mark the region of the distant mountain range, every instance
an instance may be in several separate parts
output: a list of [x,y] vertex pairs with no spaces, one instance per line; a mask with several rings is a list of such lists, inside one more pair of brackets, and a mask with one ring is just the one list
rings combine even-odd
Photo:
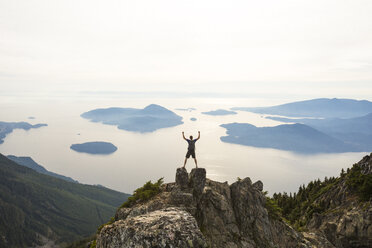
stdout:
[[145,133],[146,132],[152,132],[162,128],[170,127],[175,126],[182,124],[182,117],[167,109],[161,106],[155,104],[151,104],[143,109],[127,108],[116,108],[96,109],[82,114],[81,116],[94,122],[100,122],[104,124],[112,125],[116,125],[120,129],[128,131],[139,132]]
[[327,119],[295,119],[275,117],[267,117],[267,118],[283,122],[292,123],[302,123],[328,134],[346,143],[361,148],[358,150],[367,151],[372,151],[372,113],[369,114],[361,117],[350,118],[346,119],[337,118]]
[[298,123],[296,124],[286,124],[273,127],[268,127],[258,128],[247,123],[233,123],[221,125],[227,129],[228,136],[221,137],[221,141],[257,147],[266,147],[305,153],[361,152],[367,152],[372,150],[372,102],[366,101],[360,101],[349,99],[315,99],[311,100],[291,103],[272,107],[262,108],[233,108],[258,113],[301,117],[323,117],[318,119],[310,118],[290,118],[269,116],[265,118],[287,123]]
[[12,155],[8,155],[7,158],[18,164],[29,168],[40,173],[62,179],[66,181],[77,183],[79,182],[77,181],[72,179],[72,178],[57,174],[58,173],[51,172],[47,170],[42,166],[34,161],[31,157],[19,157]]
[[236,107],[231,109],[251,112],[263,114],[276,115],[295,117],[312,117],[335,118],[349,118],[361,116],[366,115],[372,112],[372,102],[366,100],[340,99],[335,98],[331,99],[327,98],[322,98],[316,99],[295,102],[269,107]]
[[105,155],[113,153],[117,150],[117,147],[111,143],[107,142],[95,141],[97,142],[88,142],[80,144],[72,144],[69,148],[75,151],[84,153],[101,155]]
[[0,154],[0,247],[35,247],[47,241],[52,241],[59,244],[66,244],[78,239],[94,234],[97,227],[105,222],[113,216],[118,206],[127,199],[129,195],[101,187],[70,182],[51,176],[39,173],[29,168],[20,165]]
[[284,150],[294,151],[302,153],[329,153],[352,152],[362,151],[355,147],[306,125],[300,124],[281,125],[273,127],[257,127],[253,125],[245,123],[232,123],[220,125],[227,129],[227,136],[221,137],[221,141],[231,143],[264,148],[272,148]]
[[324,132],[332,133],[336,134],[337,133],[346,133],[344,132],[353,133],[359,133],[363,134],[368,135],[372,134],[372,113],[359,117],[349,118],[344,119],[340,118],[313,119],[305,118],[298,119],[279,117],[274,117],[270,116],[266,117],[266,118],[282,122],[289,123],[302,123],[313,127]]
[[6,136],[7,134],[11,133],[14,129],[18,129],[29,130],[32,128],[37,128],[45,126],[47,126],[47,124],[39,124],[33,125],[29,123],[25,122],[0,122],[0,143],[1,145],[4,141],[3,140]]

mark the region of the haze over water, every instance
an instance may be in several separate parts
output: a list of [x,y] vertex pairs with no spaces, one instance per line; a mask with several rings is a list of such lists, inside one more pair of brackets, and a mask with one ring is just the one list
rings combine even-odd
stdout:
[[[197,143],[197,156],[200,167],[205,167],[209,178],[220,181],[234,182],[237,178],[251,177],[252,181],[260,180],[264,181],[264,188],[271,193],[282,191],[296,191],[299,185],[324,176],[337,176],[341,169],[349,167],[354,163],[360,160],[366,153],[351,153],[306,155],[272,149],[256,148],[220,142],[220,137],[225,135],[225,129],[219,126],[224,123],[239,122],[251,123],[257,126],[274,126],[281,123],[263,118],[262,115],[238,111],[238,115],[218,116],[201,115],[201,112],[238,106],[260,106],[287,102],[285,99],[223,98],[145,98],[133,97],[122,98],[111,95],[87,96],[83,94],[79,97],[46,97],[42,98],[1,96],[0,121],[26,121],[32,123],[47,123],[49,127],[27,130],[16,130],[5,138],[5,142],[0,147],[0,152],[7,155],[28,156],[51,171],[71,177],[82,183],[99,184],[124,192],[130,193],[146,181],[165,177],[165,182],[174,181],[176,167],[182,166],[188,144],[182,139],[181,132],[185,131],[186,136],[197,135],[197,131],[201,130],[201,138]],[[184,125],[158,130],[154,132],[142,134],[120,130],[115,126],[104,125],[100,123],[93,123],[80,117],[81,113],[97,108],[114,107],[129,107],[142,108],[152,103],[162,105],[183,117]],[[107,141],[117,146],[118,150],[110,155],[92,155],[75,152],[69,148],[71,144],[91,141]],[[191,158],[187,164],[188,172],[195,166]],[[195,107],[195,111],[181,111],[175,109]],[[198,121],[191,121],[190,117],[195,117]],[[36,119],[28,119],[31,115]]]

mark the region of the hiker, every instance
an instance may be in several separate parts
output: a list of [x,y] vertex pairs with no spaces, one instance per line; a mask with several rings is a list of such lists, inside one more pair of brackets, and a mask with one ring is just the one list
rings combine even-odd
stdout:
[[193,136],[190,136],[190,139],[186,139],[183,131],[182,133],[184,141],[185,139],[188,143],[188,149],[184,163],[184,167],[183,165],[184,169],[187,161],[187,160],[191,155],[194,160],[197,169],[198,168],[197,163],[197,162],[195,154],[195,142],[200,139],[200,131],[198,131],[198,137],[197,139],[193,139]]

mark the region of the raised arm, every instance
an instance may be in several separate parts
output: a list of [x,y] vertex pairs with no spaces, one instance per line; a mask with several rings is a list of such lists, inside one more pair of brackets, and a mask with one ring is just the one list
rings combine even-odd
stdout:
[[197,140],[200,139],[200,131],[198,131],[198,136]]
[[184,133],[183,131],[182,133],[183,139],[186,140]]

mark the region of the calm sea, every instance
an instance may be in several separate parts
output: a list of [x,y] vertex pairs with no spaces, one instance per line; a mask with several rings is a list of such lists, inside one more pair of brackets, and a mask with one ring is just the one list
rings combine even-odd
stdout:
[[[270,194],[281,191],[296,191],[300,185],[314,179],[338,175],[341,169],[349,167],[363,157],[367,153],[352,153],[305,155],[272,149],[264,149],[224,143],[220,142],[220,137],[225,135],[225,129],[219,126],[224,123],[239,122],[251,123],[257,126],[273,126],[281,123],[266,119],[261,115],[239,111],[237,115],[221,116],[207,116],[200,112],[242,106],[266,106],[290,101],[283,99],[275,99],[235,98],[231,99],[217,98],[160,98],[117,96],[97,96],[84,94],[80,96],[59,96],[55,97],[43,96],[0,96],[0,121],[26,121],[33,124],[46,122],[49,126],[27,131],[16,130],[5,138],[5,142],[0,145],[0,153],[7,155],[29,156],[49,170],[72,178],[86,184],[100,184],[120,191],[129,193],[149,180],[156,180],[163,176],[166,182],[174,181],[176,168],[182,166],[188,144],[182,138],[181,132],[185,131],[186,136],[197,135],[197,131],[201,131],[201,138],[196,145],[199,166],[206,168],[208,177],[214,180],[233,182],[238,178],[250,177],[253,181],[262,180],[265,188]],[[159,130],[152,133],[135,133],[117,129],[117,127],[94,123],[80,117],[81,113],[97,108],[114,107],[129,107],[142,108],[153,103],[161,105],[173,111],[184,118],[184,125]],[[70,144],[83,142],[102,141],[111,142],[119,149],[111,155],[92,155],[80,153],[70,150]],[[196,107],[196,111],[180,111],[175,109]],[[188,172],[195,166],[191,158],[187,165]],[[198,121],[190,121],[193,116]]]

